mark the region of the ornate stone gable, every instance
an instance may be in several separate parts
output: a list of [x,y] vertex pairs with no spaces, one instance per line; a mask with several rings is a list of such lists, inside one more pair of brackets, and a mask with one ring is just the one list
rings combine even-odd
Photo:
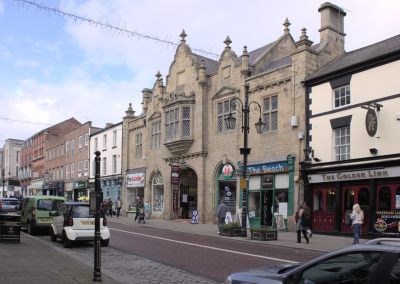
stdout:
[[155,111],[155,112],[151,114],[148,118],[148,121],[153,121],[161,118],[161,116],[162,116],[160,111]]
[[217,92],[216,93],[211,99],[213,100],[217,100],[221,98],[228,97],[234,95],[238,95],[240,92],[240,90],[236,88],[232,87],[224,86]]
[[173,106],[179,104],[195,104],[196,100],[195,92],[193,91],[188,95],[184,94],[186,93],[182,91],[173,91],[159,98],[162,104],[162,107],[165,108]]

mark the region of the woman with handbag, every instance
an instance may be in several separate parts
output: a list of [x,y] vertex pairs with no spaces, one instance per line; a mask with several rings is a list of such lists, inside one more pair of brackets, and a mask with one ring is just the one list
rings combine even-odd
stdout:
[[307,243],[309,243],[309,238],[307,234],[307,230],[309,229],[310,211],[307,205],[303,202],[298,211],[297,211],[295,216],[296,220],[297,238],[297,242],[301,244],[301,235],[302,233]]
[[352,224],[353,234],[354,239],[353,244],[357,244],[359,243],[359,239],[361,235],[361,229],[364,219],[364,215],[362,210],[361,209],[359,204],[354,204],[353,207],[353,211],[351,215],[350,216],[352,220]]

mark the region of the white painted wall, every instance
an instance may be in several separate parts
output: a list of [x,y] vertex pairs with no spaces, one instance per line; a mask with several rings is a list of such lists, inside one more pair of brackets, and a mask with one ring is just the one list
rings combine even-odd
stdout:
[[[324,162],[334,161],[333,142],[333,131],[330,124],[331,119],[352,115],[350,139],[351,143],[350,154],[351,159],[367,157],[371,157],[369,148],[378,148],[378,155],[388,155],[400,152],[399,142],[400,136],[400,118],[400,98],[396,98],[379,102],[383,107],[378,114],[378,132],[374,137],[370,137],[366,131],[365,124],[366,110],[359,107],[343,111],[323,115],[310,119],[312,140],[309,145],[314,149],[314,156],[319,158]],[[400,81],[397,76],[400,72],[400,61],[397,61],[362,72],[353,75],[350,83],[351,99],[351,105],[362,103],[368,101],[400,94]],[[332,90],[329,83],[325,83],[318,86],[313,87],[310,96],[312,103],[310,107],[312,115],[321,114],[333,110]]]

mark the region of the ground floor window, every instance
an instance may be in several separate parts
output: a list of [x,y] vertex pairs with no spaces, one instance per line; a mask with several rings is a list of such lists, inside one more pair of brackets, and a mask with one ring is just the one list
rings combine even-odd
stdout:
[[162,176],[160,172],[158,172],[153,176],[152,183],[153,207],[153,212],[162,212],[164,209],[164,185]]
[[218,184],[219,184],[219,201],[224,200],[226,205],[228,206],[228,209],[231,213],[233,217],[236,212],[236,181],[229,180],[225,180],[221,181],[221,179]]

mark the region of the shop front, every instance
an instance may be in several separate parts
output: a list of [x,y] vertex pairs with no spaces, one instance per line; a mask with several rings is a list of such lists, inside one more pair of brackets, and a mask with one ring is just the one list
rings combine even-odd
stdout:
[[346,223],[346,215],[352,212],[352,208],[355,203],[359,204],[364,213],[364,223],[362,227],[362,233],[381,234],[394,234],[398,235],[400,232],[400,166],[381,165],[375,164],[364,164],[360,166],[330,168],[330,170],[315,169],[311,169],[308,173],[307,177],[308,181],[306,188],[308,199],[311,203],[312,213],[312,227],[314,232],[339,233],[352,233],[352,227]]
[[88,196],[87,182],[85,181],[75,181],[73,184],[73,200],[75,201],[79,201],[79,198],[84,197],[88,197],[89,195]]
[[[146,175],[145,174],[145,169],[134,169],[127,172],[126,179],[125,183],[127,192],[126,200],[126,210],[129,212],[135,211],[136,200],[138,196],[140,198],[144,201],[144,197],[145,179]],[[110,194],[115,193],[113,194],[118,194],[118,188],[116,192],[114,187],[114,192],[109,192]]]
[[225,163],[227,164],[220,166],[220,169],[218,170],[219,174],[217,179],[217,183],[216,210],[217,210],[219,204],[223,199],[228,208],[228,209],[232,216],[236,215],[237,192],[237,178],[236,171],[233,165],[229,163]]
[[31,195],[39,195],[43,194],[43,179],[38,179],[36,180],[32,180],[31,185]]
[[288,215],[291,215],[292,211],[294,194],[293,181],[293,166],[291,162],[291,157],[287,160],[269,163],[255,164],[250,164],[248,167],[249,178],[248,191],[248,210],[250,225],[254,227],[263,226],[271,227],[278,225],[276,222],[277,220],[285,222],[279,224],[280,229],[286,229]]
[[64,182],[62,181],[54,181],[50,182],[45,182],[43,185],[42,195],[60,196],[64,196]]
[[106,178],[101,178],[100,182],[101,184],[101,188],[103,196],[103,200],[112,198],[111,199],[114,205],[119,196],[120,198],[121,196],[121,181],[120,177],[108,177]]

